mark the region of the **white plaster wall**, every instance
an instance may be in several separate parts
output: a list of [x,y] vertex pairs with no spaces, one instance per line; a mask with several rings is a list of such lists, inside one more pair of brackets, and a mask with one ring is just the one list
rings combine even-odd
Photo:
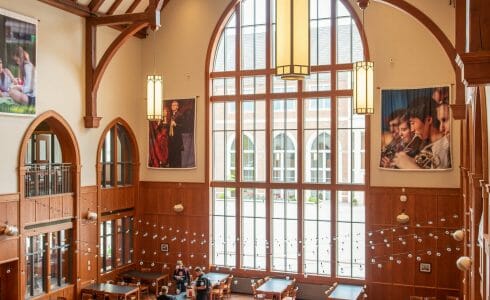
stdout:
[[[212,32],[230,0],[186,0],[170,1],[162,15],[162,27],[157,33],[157,68],[164,76],[165,99],[199,96],[197,103],[196,161],[198,167],[193,170],[154,170],[146,168],[148,136],[148,127],[145,118],[145,102],[144,75],[153,71],[153,39],[139,40],[134,38],[127,42],[118,52],[109,66],[102,80],[98,95],[98,115],[102,117],[100,129],[85,129],[83,125],[84,103],[84,22],[81,18],[34,0],[0,0],[0,6],[40,20],[37,66],[38,114],[53,108],[66,119],[74,131],[80,147],[82,163],[81,186],[95,185],[96,148],[102,131],[109,122],[119,116],[127,120],[137,136],[141,162],[140,179],[149,181],[205,182],[205,103],[205,60]],[[456,79],[448,57],[433,36],[418,21],[393,7],[373,1],[366,12],[367,34],[371,57],[375,63],[376,86],[383,88],[402,88],[454,83]],[[453,122],[453,171],[436,173],[382,171],[376,167],[379,159],[380,141],[379,96],[378,92],[376,112],[371,121],[371,185],[380,186],[459,187],[459,122]],[[0,194],[17,192],[17,156],[21,139],[32,118],[0,116],[0,139],[3,144],[0,148]],[[444,1],[410,0],[412,4],[420,8],[440,26],[450,40],[454,41],[454,9]],[[116,30],[100,30],[98,35],[99,55],[116,35]]]
[[[135,107],[140,104],[138,81],[141,73],[141,41],[133,37],[120,49],[109,66],[99,88],[98,99],[98,114],[102,117],[100,129],[85,129],[83,122],[85,109],[84,74],[85,55],[84,50],[84,19],[35,0],[0,0],[0,7],[38,19],[37,78],[37,114],[50,110],[54,110],[66,119],[74,132],[79,145],[82,168],[81,179],[81,186],[96,185],[95,165],[97,145],[102,131],[108,122],[119,116],[127,120],[133,128],[136,120]],[[18,192],[17,172],[19,147],[25,131],[34,118],[0,115],[0,140],[2,144],[0,148],[0,194]],[[111,29],[103,29],[98,32],[99,53],[118,33]]]
[[[205,94],[205,66],[206,56],[212,33],[219,19],[230,1],[226,0],[214,0],[210,1],[194,0],[169,1],[162,14],[162,28],[156,33],[157,53],[158,51],[156,71],[163,73],[164,85],[164,99],[171,99],[189,98],[198,96],[196,103],[197,113],[195,138],[196,142],[196,169],[184,170],[156,170],[147,168],[148,122],[139,122],[138,133],[138,142],[140,146],[141,167],[140,172],[141,181],[205,182],[205,107],[206,103]],[[154,37],[152,36],[144,42],[144,68],[142,76],[153,72],[153,57]],[[147,107],[141,106],[138,112],[139,119],[144,121]]]
[[[375,113],[371,120],[371,186],[438,187],[459,187],[460,143],[460,121],[452,121],[452,147],[453,169],[448,171],[413,171],[383,170],[378,167],[381,144],[380,89],[424,87],[453,84],[458,80],[455,76],[450,60],[434,36],[420,23],[416,19],[397,9],[378,2],[374,2],[368,7],[369,11],[365,16],[368,23],[366,30],[371,57],[375,65],[375,84],[377,88],[375,96]],[[424,9],[430,7],[432,11],[427,11],[428,16],[437,10],[435,18],[440,19],[440,11],[449,12],[454,9],[445,2],[439,1],[430,1],[430,5],[423,1],[411,1],[418,4],[425,3]],[[446,35],[450,36],[455,32],[450,30]],[[450,26],[446,24],[441,29]]]

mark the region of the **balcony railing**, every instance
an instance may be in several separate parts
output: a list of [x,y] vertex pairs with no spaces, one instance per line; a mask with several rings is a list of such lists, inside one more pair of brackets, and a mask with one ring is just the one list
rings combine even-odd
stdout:
[[51,164],[47,163],[48,164],[26,164],[26,171],[24,179],[25,189],[25,197],[31,197],[49,195],[67,193],[72,192],[71,163],[55,163]]

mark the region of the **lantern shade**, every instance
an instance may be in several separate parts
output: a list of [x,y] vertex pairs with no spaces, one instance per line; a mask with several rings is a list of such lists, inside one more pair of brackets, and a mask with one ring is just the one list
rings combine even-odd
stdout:
[[361,61],[353,63],[353,110],[355,114],[374,114],[374,87],[373,72],[374,66],[373,62],[367,61]]
[[163,106],[162,101],[163,101],[162,97],[163,93],[163,83],[162,76],[158,75],[148,75],[147,80],[147,120],[162,120],[162,114]]
[[309,47],[310,39],[310,35],[309,0],[276,0],[276,74],[283,79],[299,80],[310,74],[310,51]]

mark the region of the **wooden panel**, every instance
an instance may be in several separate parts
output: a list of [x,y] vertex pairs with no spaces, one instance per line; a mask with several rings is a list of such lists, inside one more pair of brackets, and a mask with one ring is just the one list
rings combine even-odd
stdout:
[[[455,261],[462,253],[464,247],[462,242],[457,242],[449,235],[456,229],[462,227],[463,215],[463,200],[458,189],[432,189],[412,188],[406,189],[386,187],[372,187],[369,192],[369,201],[366,212],[367,218],[366,227],[368,231],[366,256],[367,254],[366,279],[369,287],[368,292],[369,297],[375,299],[407,299],[411,295],[429,296],[444,295],[453,295],[460,287],[459,272],[455,266]],[[410,217],[410,221],[402,226],[396,222],[396,215],[403,211]],[[420,272],[420,263],[430,263],[431,268],[430,272]],[[407,202],[400,202],[400,195],[407,195]]]
[[[167,263],[167,270],[173,269],[177,260],[183,260],[187,266],[209,266],[209,260],[209,224],[209,210],[208,189],[205,184],[186,184],[142,182],[140,186],[140,198],[137,203],[138,219],[137,224],[139,232],[137,239],[138,250],[136,252],[138,261],[142,261],[147,266],[151,267],[154,262],[153,268],[162,270],[162,265],[157,262]],[[180,213],[174,212],[173,205],[183,203],[184,211]],[[168,244],[169,252],[163,252],[159,249],[162,243]]]
[[[49,202],[49,195],[48,197],[36,198],[38,199],[34,200],[36,204],[35,218],[35,222],[38,222],[49,221],[49,213],[50,209]],[[34,220],[30,221],[33,223]],[[27,201],[31,201],[29,200],[24,200]]]
[[50,220],[62,218],[63,214],[63,195],[52,195],[50,198],[50,213],[49,218]]
[[74,205],[75,203],[74,196],[70,195],[64,195],[63,198],[63,204],[62,202],[63,208],[63,217],[75,217],[74,214]]
[[21,213],[22,218],[21,222],[22,226],[29,223],[34,223],[36,219],[36,204],[35,200],[25,200],[21,202],[21,206],[22,214]]
[[11,237],[5,238],[5,236],[1,236],[3,237],[0,240],[0,262],[9,261],[16,259],[18,259],[18,237]]
[[98,230],[97,232],[98,222],[89,221],[85,219],[85,216],[88,211],[97,212],[97,186],[89,186],[81,188],[81,194],[80,198],[81,200],[80,207],[82,218],[80,221],[80,241],[79,245],[80,249],[80,256],[81,262],[79,270],[80,272],[79,276],[81,281],[84,282],[92,280],[97,280],[98,268],[97,270],[98,250],[97,246],[98,244]]
[[20,299],[17,297],[18,289],[18,261],[7,262],[9,263],[0,264],[0,299]]

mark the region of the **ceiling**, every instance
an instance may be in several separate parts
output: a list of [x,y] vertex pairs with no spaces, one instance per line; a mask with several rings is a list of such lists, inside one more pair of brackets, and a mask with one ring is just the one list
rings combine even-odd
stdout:
[[[152,0],[37,0],[39,1],[80,16],[83,17],[99,17],[115,15],[120,15],[138,13],[143,13],[148,9]],[[143,39],[146,35],[144,29],[135,35]],[[127,27],[123,25],[112,26],[118,30],[123,30]],[[163,7],[171,0],[165,0],[162,7]]]

